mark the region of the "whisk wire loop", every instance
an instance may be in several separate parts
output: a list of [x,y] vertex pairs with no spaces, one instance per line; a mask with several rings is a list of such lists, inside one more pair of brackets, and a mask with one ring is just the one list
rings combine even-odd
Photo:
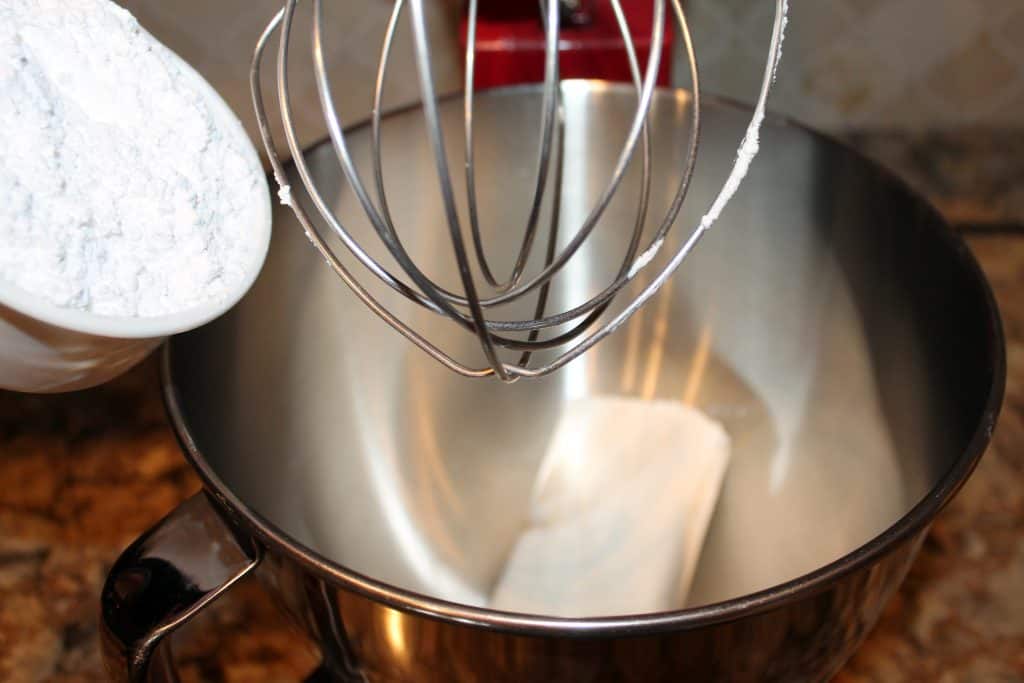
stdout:
[[[689,25],[680,0],[654,0],[648,59],[641,67],[629,22],[619,0],[608,0],[621,36],[637,103],[610,177],[595,202],[561,248],[562,196],[565,184],[565,115],[558,68],[560,0],[540,0],[545,50],[539,133],[532,191],[524,229],[507,278],[498,278],[487,256],[478,204],[475,147],[475,56],[479,0],[469,0],[463,97],[465,184],[470,243],[465,238],[447,154],[432,67],[433,61],[423,0],[396,0],[385,30],[375,79],[370,126],[373,195],[360,175],[336,107],[325,58],[323,0],[313,0],[312,61],[318,95],[333,150],[343,174],[377,236],[406,278],[390,271],[361,246],[330,207],[311,174],[296,135],[289,84],[289,55],[298,0],[286,0],[257,41],[250,72],[250,84],[261,137],[280,188],[279,197],[292,208],[309,239],[331,268],[372,312],[445,367],[467,377],[495,376],[504,381],[543,376],[564,367],[620,327],[655,294],[691,252],[735,190],[750,160],[739,153],[736,166],[706,215],[647,284],[614,315],[597,325],[623,290],[659,253],[683,206],[694,173],[701,130],[699,71]],[[443,288],[417,266],[399,237],[387,199],[382,153],[384,87],[400,20],[407,8],[423,113],[460,292]],[[649,119],[665,36],[667,3],[681,37],[691,82],[690,123],[685,158],[672,199],[645,247],[640,249],[649,216],[652,170]],[[487,365],[480,368],[465,364],[431,342],[381,302],[340,259],[321,234],[300,197],[294,195],[272,133],[261,78],[265,54],[275,32],[278,36],[275,90],[288,149],[306,199],[323,222],[362,267],[396,293],[433,314],[443,316],[476,336]],[[621,263],[612,282],[580,304],[556,313],[547,313],[551,285],[594,232],[620,187],[639,146],[642,155],[635,217]],[[753,119],[739,150],[754,143],[781,52],[787,0],[778,0],[768,60]],[[501,320],[489,311],[536,293],[532,318]],[[542,265],[534,275],[526,276],[542,222],[548,225]],[[529,367],[535,351],[557,349],[556,355],[535,367]],[[500,348],[521,352],[515,363],[502,360]],[[474,269],[493,292],[482,296]],[[550,185],[548,217],[542,215]]]

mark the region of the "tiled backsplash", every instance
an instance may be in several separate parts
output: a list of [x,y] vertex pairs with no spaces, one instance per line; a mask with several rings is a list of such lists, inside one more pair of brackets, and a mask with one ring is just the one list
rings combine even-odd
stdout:
[[[816,126],[835,129],[872,127],[915,130],[976,125],[1024,127],[1024,0],[790,0],[790,23],[781,71],[771,107]],[[277,0],[121,0],[149,30],[195,65],[224,95],[254,133],[255,128],[249,100],[248,63],[257,35],[282,2]],[[687,0],[706,89],[746,100],[752,100],[763,68],[774,0]],[[347,122],[366,117],[381,33],[393,3],[386,0],[350,0],[327,3],[328,53],[340,109]],[[431,0],[431,24],[436,50],[435,75],[442,90],[457,90],[461,76],[455,26],[460,1]],[[311,71],[297,57],[294,72],[295,113],[305,142],[323,134]],[[390,78],[391,103],[412,101],[418,97],[408,40],[402,40]],[[308,29],[298,25],[297,56],[308,54]]]
[[[771,107],[814,125],[829,128],[941,128],[968,125],[1024,127],[1024,2],[1020,0],[790,0],[790,21],[778,83]],[[751,101],[763,69],[775,2],[771,0],[688,0],[693,33],[702,69],[702,81],[707,89]]]

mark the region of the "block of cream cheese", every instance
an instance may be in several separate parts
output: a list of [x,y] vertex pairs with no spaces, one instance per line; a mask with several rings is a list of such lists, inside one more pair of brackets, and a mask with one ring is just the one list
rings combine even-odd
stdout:
[[583,398],[568,404],[557,425],[537,477],[526,527],[517,539],[490,599],[492,609],[562,617],[592,617],[657,612],[683,607],[729,459],[730,443],[724,428],[700,411],[679,402],[608,396]]

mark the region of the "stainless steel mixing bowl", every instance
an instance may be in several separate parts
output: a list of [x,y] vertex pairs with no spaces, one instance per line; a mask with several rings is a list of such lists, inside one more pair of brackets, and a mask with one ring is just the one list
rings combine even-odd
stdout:
[[[776,117],[763,132],[763,150],[735,201],[665,290],[628,326],[555,376],[508,386],[457,377],[418,352],[359,305],[315,254],[286,210],[277,211],[270,257],[254,289],[230,314],[202,329],[174,339],[165,351],[164,382],[169,411],[187,455],[207,487],[124,553],[108,579],[103,600],[107,655],[115,675],[159,679],[170,671],[162,638],[242,576],[255,572],[324,653],[320,677],[372,681],[820,681],[834,673],[860,643],[908,568],[931,521],[968,476],[990,438],[1004,386],[1004,344],[993,298],[974,259],[936,213],[898,181],[840,145]],[[523,520],[525,496],[563,403],[577,397],[608,393],[689,400],[723,423],[733,439],[733,456],[686,610],[572,619],[495,612],[480,606]],[[478,185],[493,254],[513,254],[532,179],[532,157],[540,91],[525,86],[478,97]],[[432,275],[452,271],[428,145],[418,109],[388,116],[383,137],[390,204],[409,248]],[[630,89],[577,81],[566,84],[567,160],[563,234],[571,231],[605,181],[634,104]],[[709,101],[698,172],[675,239],[697,221],[726,174],[749,114],[737,105]],[[620,190],[602,226],[553,293],[561,309],[584,297],[614,273],[631,225],[635,192]],[[688,95],[659,92],[652,111],[656,169],[671,167],[685,148]],[[314,174],[354,233],[371,238],[326,144],[308,154]],[[473,358],[475,339],[439,317],[409,311],[430,337]],[[669,198],[673,179],[656,177],[652,213]],[[368,129],[352,131],[353,154],[366,160]],[[461,123],[460,102],[452,99],[441,108],[449,126]],[[450,134],[452,159],[460,158],[459,135]]]

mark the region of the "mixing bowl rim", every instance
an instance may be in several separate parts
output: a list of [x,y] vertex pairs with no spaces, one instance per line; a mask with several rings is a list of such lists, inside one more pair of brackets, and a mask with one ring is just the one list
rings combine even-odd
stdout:
[[[829,146],[861,160],[879,176],[917,202],[933,219],[936,239],[943,239],[980,288],[991,330],[992,378],[978,425],[963,452],[920,500],[879,535],[830,563],[788,581],[751,593],[719,602],[667,612],[600,617],[568,618],[502,612],[445,601],[392,585],[344,567],[308,547],[245,504],[216,474],[199,450],[186,423],[173,377],[172,342],[165,345],[162,355],[161,374],[164,402],[176,435],[188,461],[197,470],[209,495],[236,521],[240,514],[247,526],[241,527],[269,547],[297,560],[303,568],[336,585],[396,609],[434,619],[504,632],[551,637],[612,637],[697,628],[740,619],[779,608],[820,592],[844,577],[874,564],[894,547],[907,541],[924,529],[967,480],[990,442],[1005,391],[1005,346],[1002,324],[993,291],[974,255],[937,209],[909,186],[907,182],[851,146],[782,115],[770,113],[767,118],[773,125],[794,127]],[[702,95],[703,105],[750,111],[748,106],[725,97]],[[535,89],[535,85],[520,85],[486,91],[489,96]],[[689,92],[679,89],[658,89],[657,98],[689,96]],[[600,82],[603,91],[633,91],[630,86]],[[416,103],[388,113],[391,117],[418,108]],[[364,121],[348,128],[354,131],[369,125]],[[322,140],[306,148],[310,151],[330,141]],[[443,99],[459,97],[456,92]]]

